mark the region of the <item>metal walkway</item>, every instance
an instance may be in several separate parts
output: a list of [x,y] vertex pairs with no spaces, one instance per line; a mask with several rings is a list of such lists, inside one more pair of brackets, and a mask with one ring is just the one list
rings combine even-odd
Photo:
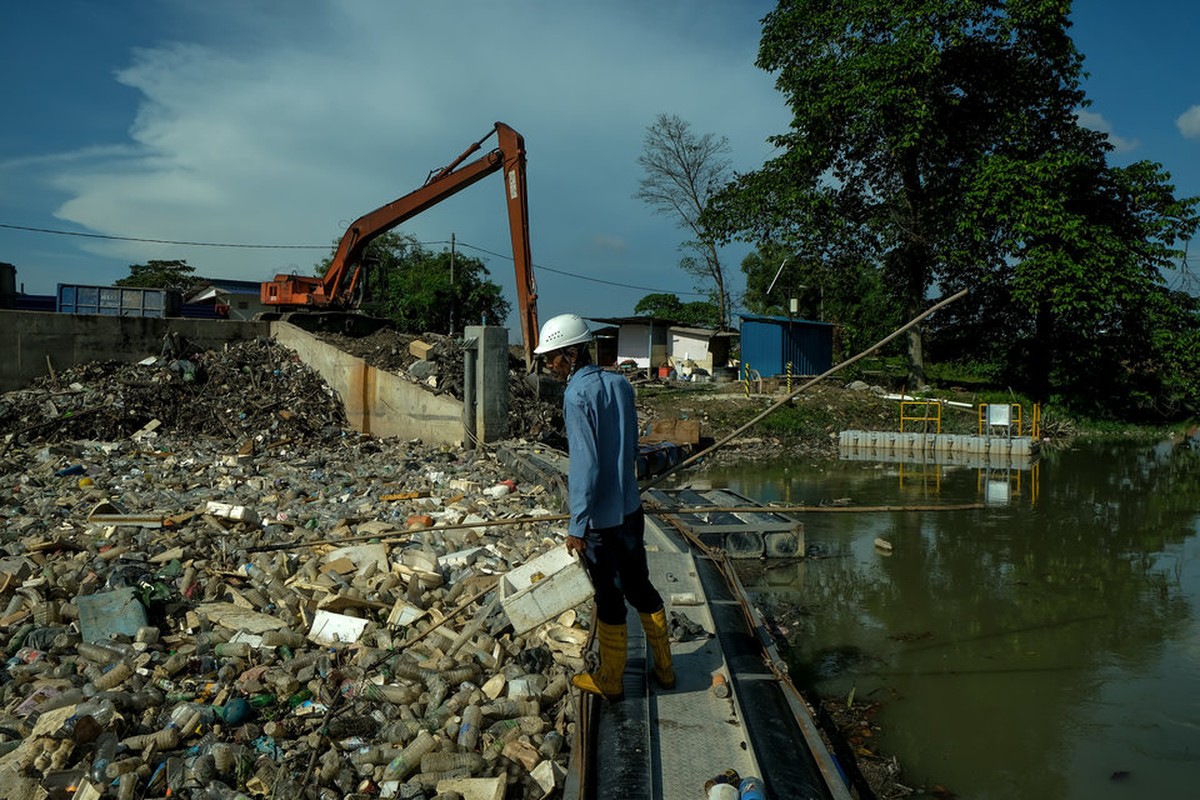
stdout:
[[[650,676],[650,657],[637,615],[628,611],[629,657],[625,675],[625,699],[615,704],[590,697],[580,698],[579,733],[563,798],[594,800],[641,798],[648,800],[693,800],[704,797],[704,782],[727,769],[761,778],[771,798],[850,798],[839,770],[816,729],[807,706],[784,674],[781,661],[723,551],[706,547],[677,519],[683,531],[654,514],[648,514],[646,537],[651,578],[663,596],[669,618],[678,613],[705,632],[671,644],[678,685],[671,691],[659,690]],[[644,494],[648,510],[656,505],[676,507],[684,500],[673,493],[654,491]],[[725,676],[730,694],[721,698],[713,690],[713,675]]]

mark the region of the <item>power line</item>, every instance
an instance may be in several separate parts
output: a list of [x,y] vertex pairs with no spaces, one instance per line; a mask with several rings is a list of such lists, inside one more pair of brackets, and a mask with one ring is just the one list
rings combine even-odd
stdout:
[[[202,247],[251,249],[315,250],[328,250],[330,245],[293,245],[203,242],[98,234],[1,223],[0,228],[56,235],[106,240]],[[667,293],[679,295],[708,296],[702,292],[661,289],[617,282],[557,269],[534,263],[534,267],[539,270],[582,280],[611,286],[655,293]],[[458,240],[457,245],[496,257],[512,261],[512,256],[499,253]],[[422,245],[449,244],[449,241],[438,240],[429,242],[417,242]]]
[[78,232],[0,223],[0,228],[67,236],[107,240],[206,247],[238,248],[251,249],[328,249],[328,245],[287,245],[265,244],[227,243],[201,242],[133,237]]
[[[539,270],[584,280],[613,286],[657,293],[684,294],[699,296],[707,296],[706,293],[692,291],[686,292],[621,283],[556,269],[535,263],[534,267]],[[493,256],[512,261],[512,257],[463,242],[462,240],[456,240],[457,245],[481,252]],[[427,244],[448,244],[444,241],[434,241]]]

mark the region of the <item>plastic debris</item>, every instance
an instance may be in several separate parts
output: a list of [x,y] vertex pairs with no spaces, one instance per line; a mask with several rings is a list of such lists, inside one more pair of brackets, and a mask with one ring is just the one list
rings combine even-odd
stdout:
[[[546,569],[533,595],[556,594],[554,612],[517,632],[500,598],[503,579],[545,553],[561,552],[565,527],[536,521],[559,512],[540,484],[519,481],[492,454],[363,436],[347,429],[335,397],[302,363],[267,339],[209,351],[181,350],[136,364],[89,364],[58,371],[57,381],[0,396],[0,532],[0,783],[11,796],[134,797],[451,797],[542,798],[562,785],[575,725],[566,676],[583,668],[585,635],[571,607],[586,600]],[[427,360],[440,363],[436,339]]]

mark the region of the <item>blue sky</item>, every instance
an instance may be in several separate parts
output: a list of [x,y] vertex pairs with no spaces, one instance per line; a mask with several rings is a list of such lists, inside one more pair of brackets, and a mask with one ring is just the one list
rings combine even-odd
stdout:
[[[649,291],[674,291],[691,301],[693,285],[677,268],[682,231],[634,199],[643,132],[658,113],[678,114],[697,130],[729,137],[735,170],[753,169],[773,154],[765,138],[786,128],[788,116],[770,76],[754,68],[761,18],[774,4],[757,0],[617,0],[613,2],[402,2],[398,0],[64,0],[51,4],[6,4],[0,36],[6,118],[0,126],[0,225],[157,240],[292,245],[291,249],[200,247],[65,236],[0,226],[0,259],[17,265],[19,283],[30,293],[53,294],[57,283],[106,284],[128,274],[128,264],[183,257],[203,275],[258,281],[294,269],[307,274],[354,218],[412,190],[501,119],[526,137],[532,246],[543,318],[569,310],[596,316],[628,314]],[[1193,53],[1200,6],[1192,2],[1080,0],[1073,13],[1075,42],[1086,55],[1087,91],[1094,104],[1080,118],[1117,144],[1114,161],[1154,160],[1171,172],[1179,195],[1200,196],[1200,67]],[[467,253],[483,257],[511,300],[515,291],[500,177],[493,176],[408,222],[402,229],[439,250],[452,233]],[[738,291],[744,246],[724,252]]]

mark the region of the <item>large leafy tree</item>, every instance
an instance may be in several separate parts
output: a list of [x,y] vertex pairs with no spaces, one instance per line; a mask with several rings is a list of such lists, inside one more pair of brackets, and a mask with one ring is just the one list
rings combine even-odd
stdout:
[[146,263],[130,265],[130,274],[126,277],[116,280],[113,285],[119,286],[174,289],[185,291],[191,288],[197,282],[193,275],[196,270],[183,259],[175,260],[150,260]]
[[[1195,230],[1194,201],[1175,201],[1158,165],[1141,164],[1121,170],[1106,165],[1107,139],[1078,125],[1076,110],[1087,102],[1081,87],[1082,59],[1068,34],[1070,4],[1064,0],[907,0],[851,0],[833,4],[816,0],[783,0],[765,19],[757,65],[772,72],[794,115],[790,130],[771,139],[784,152],[753,173],[741,176],[714,199],[701,222],[723,236],[778,243],[835,265],[876,264],[904,319],[924,308],[929,290],[969,285],[977,290],[958,318],[1004,322],[993,335],[1009,344],[1003,355],[1039,354],[1029,379],[1043,389],[1071,367],[1067,348],[1095,333],[1097,320],[1112,318],[1119,304],[1156,284],[1159,268],[1169,265],[1175,243]],[[915,327],[908,337],[910,384],[924,384],[924,329]],[[1116,296],[1101,289],[1106,282],[1124,287]]]
[[963,205],[976,242],[985,241],[993,250],[990,270],[964,269],[945,278],[948,287],[973,283],[979,287],[977,301],[962,311],[987,321],[1004,349],[997,355],[1005,373],[1040,398],[1070,401],[1091,412],[1173,414],[1200,401],[1195,367],[1169,356],[1184,341],[1195,341],[1200,328],[1194,302],[1166,290],[1162,274],[1176,265],[1179,254],[1172,244],[1196,230],[1195,200],[1178,200],[1159,165],[1141,161],[1126,167],[1109,167],[1091,154],[1057,148],[1022,160],[999,154],[982,162]]
[[[374,239],[367,247],[363,268],[371,275],[371,286],[363,307],[396,323],[398,331],[414,333],[434,332],[449,333],[467,324],[503,324],[510,310],[510,304],[503,296],[501,287],[490,280],[490,274],[482,260],[449,251],[432,252],[408,235],[389,232]],[[326,272],[332,260],[332,254],[317,266],[318,274]]]
[[694,237],[680,245],[685,254],[679,266],[699,281],[698,288],[709,293],[719,313],[719,327],[727,327],[730,320],[730,299],[724,265],[721,260],[715,238],[699,220],[711,197],[731,178],[728,139],[709,133],[697,136],[688,123],[676,115],[658,115],[646,131],[642,152],[637,161],[643,172],[635,197],[650,205],[658,213],[674,218],[677,224]]
[[635,314],[645,314],[687,325],[714,328],[720,326],[720,311],[712,302],[702,301],[683,302],[677,295],[668,293],[654,293],[645,296],[635,305]]

